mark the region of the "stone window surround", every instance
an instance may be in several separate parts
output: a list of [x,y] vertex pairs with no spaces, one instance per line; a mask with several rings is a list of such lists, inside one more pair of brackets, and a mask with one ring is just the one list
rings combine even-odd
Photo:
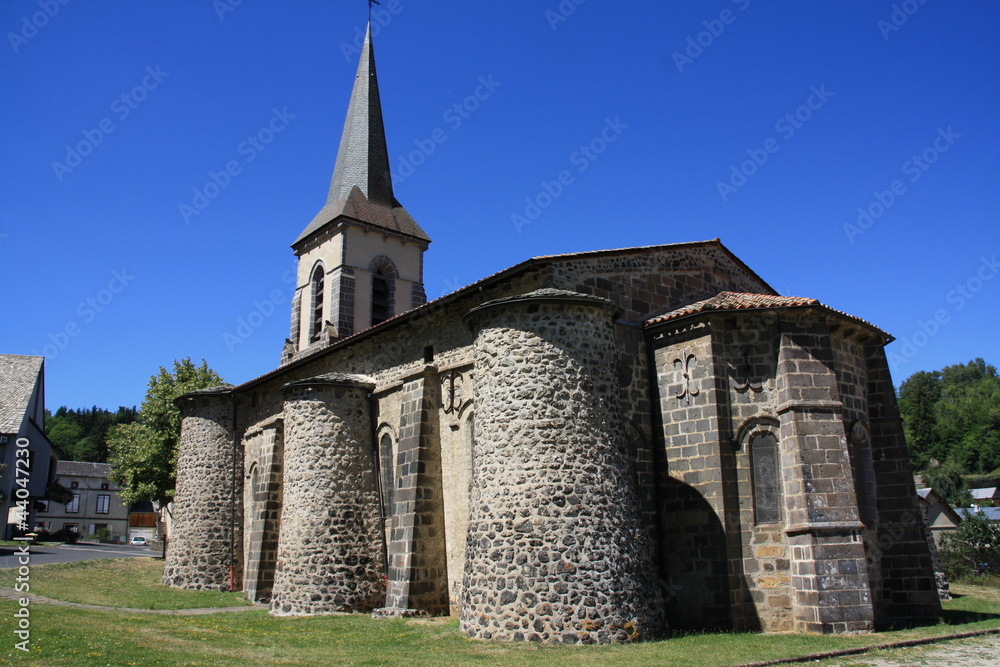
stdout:
[[316,312],[317,308],[322,310],[324,303],[325,280],[326,272],[325,267],[322,261],[317,261],[312,269],[310,273],[310,307],[308,313],[309,319],[308,323],[309,341],[314,342],[319,339],[323,329],[323,317],[321,313],[317,321]]
[[[754,523],[758,525],[772,525],[784,521],[783,502],[784,495],[781,474],[781,455],[782,451],[779,422],[775,417],[768,415],[761,415],[747,419],[738,429],[735,443],[738,450],[746,454],[750,470],[750,487],[753,498]],[[752,445],[757,435],[771,435],[777,444],[777,477],[776,484],[779,497],[778,499],[779,517],[774,521],[760,521],[757,517],[756,481],[754,471]]]

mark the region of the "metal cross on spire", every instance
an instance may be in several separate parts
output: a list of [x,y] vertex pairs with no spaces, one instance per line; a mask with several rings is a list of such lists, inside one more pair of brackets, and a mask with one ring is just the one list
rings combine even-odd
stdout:
[[371,21],[372,7],[374,5],[380,5],[380,4],[379,0],[366,0],[368,1],[369,11],[369,22]]

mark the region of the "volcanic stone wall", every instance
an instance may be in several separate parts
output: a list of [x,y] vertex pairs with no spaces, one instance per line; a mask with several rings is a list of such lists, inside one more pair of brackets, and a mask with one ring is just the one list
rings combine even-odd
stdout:
[[613,362],[616,356],[610,302],[566,291],[543,289],[526,295],[487,304],[470,312],[468,321],[476,333],[475,352],[476,431],[461,627],[472,637],[570,643],[619,642],[642,638],[657,632],[655,581],[647,544],[641,529],[634,479],[625,449],[625,432]]
[[235,466],[241,466],[238,453],[234,452],[232,390],[220,388],[187,394],[177,399],[183,417],[178,456],[178,466],[173,517],[173,534],[169,543],[162,582],[167,585],[185,589],[230,590],[230,567],[233,563],[234,529],[236,506],[233,493]]
[[383,603],[385,566],[379,499],[375,471],[368,396],[374,384],[353,376],[331,374],[285,385],[284,499],[270,613],[282,616],[321,614],[337,611],[370,611]]

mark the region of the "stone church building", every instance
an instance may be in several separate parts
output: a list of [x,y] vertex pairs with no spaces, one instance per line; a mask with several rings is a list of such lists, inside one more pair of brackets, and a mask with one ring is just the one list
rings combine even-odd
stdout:
[[718,240],[535,257],[425,304],[421,261],[431,239],[394,197],[370,35],[364,44],[326,204],[292,244],[299,266],[289,334],[277,369],[239,386],[202,390],[177,399],[183,415],[172,535],[163,582],[180,588],[241,590],[282,617],[352,611],[388,616],[456,614],[470,637],[571,643],[613,642],[655,637],[668,627],[836,633],[936,620],[942,613],[883,346],[893,339],[874,325],[807,298],[781,296]]

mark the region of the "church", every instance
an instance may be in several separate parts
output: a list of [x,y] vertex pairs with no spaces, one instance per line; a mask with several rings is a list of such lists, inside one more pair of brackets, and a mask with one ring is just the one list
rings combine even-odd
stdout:
[[942,614],[884,348],[893,338],[877,326],[808,298],[781,296],[717,239],[531,258],[428,303],[423,288],[423,255],[431,238],[394,197],[370,29],[362,50],[326,204],[291,244],[299,264],[290,327],[277,369],[243,384],[192,392],[176,400],[182,414],[173,527],[162,581],[186,589],[240,590],[281,617],[364,611],[382,617],[454,615],[473,638],[564,643],[624,642],[659,637],[668,629],[841,633],[936,621]]

